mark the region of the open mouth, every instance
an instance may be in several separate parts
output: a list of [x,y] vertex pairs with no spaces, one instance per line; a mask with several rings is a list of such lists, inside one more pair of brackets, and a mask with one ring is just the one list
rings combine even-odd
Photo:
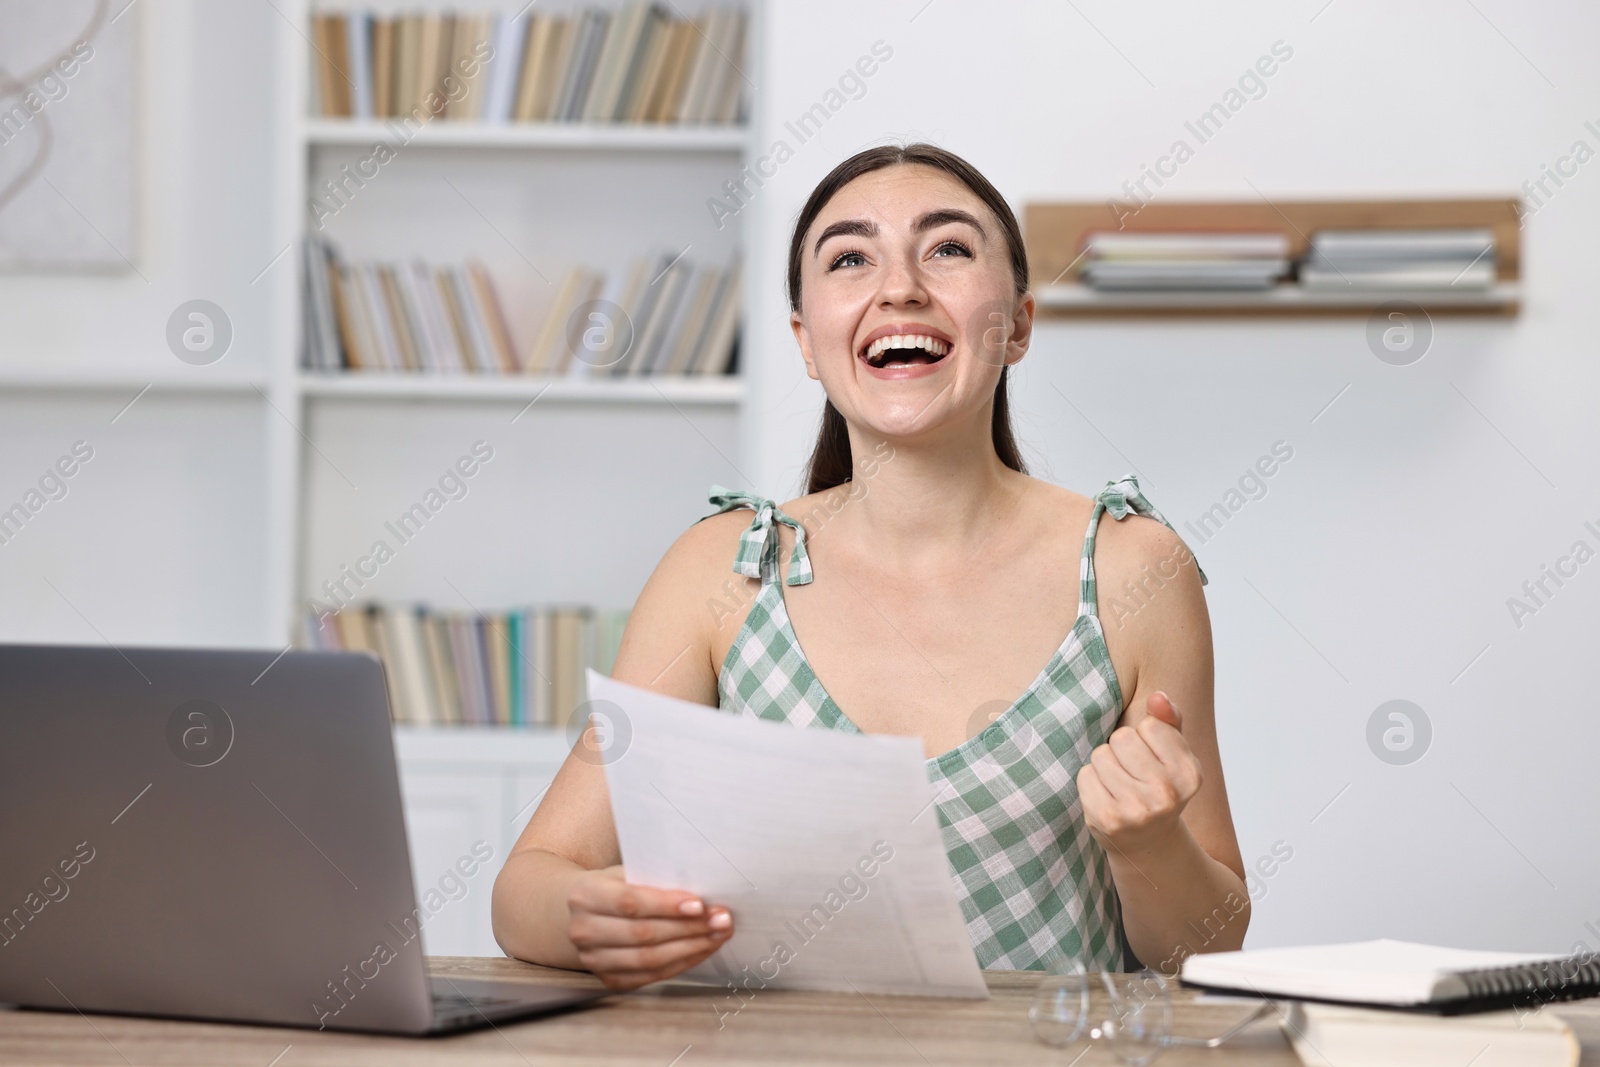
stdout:
[[950,342],[925,334],[906,333],[881,336],[864,346],[859,355],[869,366],[876,368],[938,363],[947,355],[951,348]]

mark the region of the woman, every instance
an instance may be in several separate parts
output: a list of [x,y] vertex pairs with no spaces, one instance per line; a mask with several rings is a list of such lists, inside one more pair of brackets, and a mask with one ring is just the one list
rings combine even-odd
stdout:
[[[1125,950],[1170,972],[1188,951],[1238,948],[1250,915],[1214,732],[1210,630],[1197,563],[1129,476],[1091,499],[1027,476],[1008,422],[1006,370],[1027,353],[1035,308],[1020,231],[1003,197],[962,158],[921,144],[865,150],[821,181],[798,217],[788,257],[792,328],[808,371],[829,397],[804,496],[783,506],[745,494],[714,492],[720,512],[689,529],[666,554],[637,601],[613,673],[618,679],[692,701],[806,727],[921,737],[958,895],[980,965],[1040,969],[1060,954],[1080,957],[1091,969],[1120,970]],[[569,757],[496,881],[495,934],[507,953],[536,963],[591,970],[617,990],[678,975],[714,954],[737,930],[729,911],[690,893],[625,883],[601,767]]]

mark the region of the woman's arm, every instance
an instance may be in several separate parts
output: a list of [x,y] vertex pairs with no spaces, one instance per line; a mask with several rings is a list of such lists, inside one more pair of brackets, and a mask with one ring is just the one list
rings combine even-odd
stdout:
[[[1240,948],[1250,917],[1250,904],[1224,783],[1214,723],[1212,646],[1208,614],[1195,562],[1176,534],[1153,520],[1131,518],[1120,523],[1114,555],[1107,563],[1101,613],[1111,637],[1135,666],[1122,723],[1079,774],[1078,783],[1089,830],[1106,849],[1121,902],[1125,929],[1133,952],[1150,968],[1173,975],[1188,954]],[[1146,579],[1144,603],[1133,612],[1103,610],[1125,575]],[[1147,576],[1167,559],[1181,561],[1177,576],[1153,588]]]
[[[627,885],[623,877],[603,769],[593,747],[580,743],[567,758],[496,879],[492,904],[495,937],[506,954],[544,965],[592,970],[613,988],[633,988],[680,973],[712,955],[733,932],[730,912],[685,892]],[[735,514],[707,519],[688,530],[662,559],[631,613],[612,676],[624,682],[702,704],[716,705],[716,666],[712,658],[715,619],[706,607],[710,576],[726,574],[744,520]]]

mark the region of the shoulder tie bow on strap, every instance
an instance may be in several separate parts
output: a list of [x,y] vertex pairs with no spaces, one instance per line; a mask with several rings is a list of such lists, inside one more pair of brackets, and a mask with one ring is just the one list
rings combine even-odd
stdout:
[[[1116,520],[1121,520],[1131,513],[1155,519],[1164,524],[1176,534],[1177,532],[1159,510],[1147,500],[1139,486],[1136,474],[1130,473],[1117,481],[1109,482],[1096,498]],[[1208,580],[1196,559],[1196,565],[1202,585],[1208,584]]]
[[741,508],[750,508],[756,513],[749,526],[741,535],[738,553],[732,569],[743,576],[766,580],[763,569],[770,564],[773,578],[777,577],[778,539],[774,524],[788,525],[796,534],[786,584],[792,586],[810,584],[813,574],[805,544],[805,530],[799,522],[777,507],[772,500],[749,493],[713,486],[708,500],[718,508],[717,514]]

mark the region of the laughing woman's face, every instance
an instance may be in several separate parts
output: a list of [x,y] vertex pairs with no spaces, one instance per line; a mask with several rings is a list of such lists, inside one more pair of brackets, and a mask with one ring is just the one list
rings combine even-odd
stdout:
[[1033,310],[1032,297],[1017,294],[1006,236],[992,212],[959,180],[934,168],[915,164],[889,167],[855,178],[830,200],[808,230],[802,252],[800,310],[790,318],[811,378],[820,379],[831,402],[851,425],[889,439],[927,440],[979,430],[987,437],[989,408],[1002,367],[1020,360],[1027,350]]

